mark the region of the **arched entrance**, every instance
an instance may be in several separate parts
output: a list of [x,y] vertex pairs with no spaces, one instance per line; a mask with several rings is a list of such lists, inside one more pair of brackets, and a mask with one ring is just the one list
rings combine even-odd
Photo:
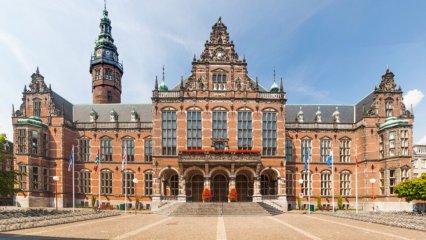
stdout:
[[179,193],[179,176],[175,170],[173,169],[166,169],[161,175],[162,182],[161,191],[162,196],[171,197],[177,197]]
[[238,195],[238,201],[241,202],[248,202],[252,201],[253,191],[253,182],[248,176],[244,174],[239,174],[241,175],[237,175],[236,180],[236,188]]
[[276,173],[272,170],[265,170],[261,175],[261,180],[260,178],[261,184],[261,190],[260,188],[261,195],[277,195],[278,191],[278,177]]
[[195,202],[201,202],[202,200],[202,193],[204,189],[204,177],[200,175],[195,175],[191,178],[190,183],[190,188],[192,196],[192,201]]
[[217,174],[219,175],[215,175],[212,179],[211,186],[212,184],[212,201],[217,202],[227,202],[228,200],[228,192],[229,182],[227,178],[223,175],[221,174]]

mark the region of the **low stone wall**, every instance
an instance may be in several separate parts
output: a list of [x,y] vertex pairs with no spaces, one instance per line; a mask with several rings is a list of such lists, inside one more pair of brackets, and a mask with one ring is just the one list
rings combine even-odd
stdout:
[[26,209],[24,210],[10,209],[0,211],[0,232],[24,229],[28,228],[43,227],[53,225],[69,223],[93,219],[115,216],[120,215],[120,213],[115,211],[103,211],[99,213],[96,213],[92,210],[76,210],[75,212],[69,211],[61,211],[42,209]]

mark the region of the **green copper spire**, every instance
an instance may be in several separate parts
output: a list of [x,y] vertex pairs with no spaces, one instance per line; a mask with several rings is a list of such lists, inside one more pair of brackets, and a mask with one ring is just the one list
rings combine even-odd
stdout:
[[279,92],[279,87],[276,83],[275,74],[275,69],[274,67],[273,74],[273,83],[270,89],[270,92]]
[[162,75],[162,81],[159,87],[159,90],[162,91],[168,91],[168,88],[165,82],[165,69],[164,64],[162,70],[163,70]]

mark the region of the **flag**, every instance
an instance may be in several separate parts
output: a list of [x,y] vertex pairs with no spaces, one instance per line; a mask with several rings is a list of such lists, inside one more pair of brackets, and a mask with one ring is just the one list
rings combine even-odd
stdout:
[[124,170],[125,166],[125,162],[127,165],[127,146],[125,146],[122,160],[122,170]]
[[329,155],[327,158],[327,164],[328,168],[331,168],[331,164],[333,160],[333,152],[334,151],[330,150]]
[[99,150],[98,150],[95,161],[94,171],[97,172],[99,164]]
[[70,156],[69,161],[68,171],[70,172],[72,169],[74,162],[73,164],[74,160],[74,146],[73,144]]
[[304,167],[304,171],[307,171],[308,169],[308,164],[307,166],[309,159],[309,147],[306,147],[305,150],[305,156]]

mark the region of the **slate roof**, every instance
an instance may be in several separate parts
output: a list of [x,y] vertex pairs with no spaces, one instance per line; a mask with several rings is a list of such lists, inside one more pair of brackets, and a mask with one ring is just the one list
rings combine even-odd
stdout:
[[364,111],[368,111],[373,103],[374,96],[374,92],[372,92],[355,105],[356,115],[356,119],[355,117],[356,122],[360,121],[361,120],[364,113],[362,112]]
[[67,120],[72,121],[73,119],[73,104],[68,101],[62,97],[54,91],[52,91],[52,99],[57,108],[62,111],[62,105],[64,109],[64,118]]
[[286,123],[297,123],[296,118],[301,106],[304,114],[304,123],[315,123],[315,115],[318,110],[318,107],[320,107],[322,123],[333,123],[332,115],[336,110],[337,106],[340,113],[340,123],[354,123],[354,105],[338,105],[316,104],[286,104]]
[[131,116],[131,112],[134,108],[139,117],[141,122],[152,122],[152,104],[89,104],[85,105],[74,105],[73,113],[74,121],[83,122],[90,122],[90,116],[89,114],[93,108],[98,114],[97,122],[110,122],[110,112],[113,108],[117,113],[119,122],[130,122]]

